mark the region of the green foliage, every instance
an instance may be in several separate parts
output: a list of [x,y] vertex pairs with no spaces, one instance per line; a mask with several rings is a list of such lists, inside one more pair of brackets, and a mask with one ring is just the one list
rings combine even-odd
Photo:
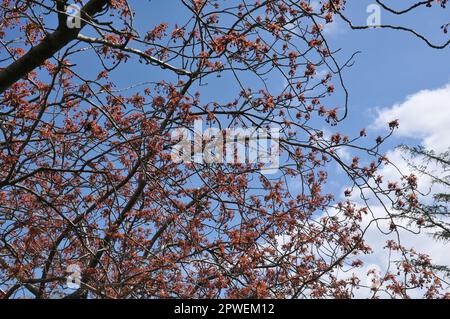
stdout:
[[418,175],[427,176],[431,178],[432,182],[432,188],[440,190],[433,195],[433,204],[421,203],[416,209],[408,211],[403,215],[415,221],[424,228],[428,229],[436,240],[441,240],[446,242],[450,242],[450,225],[449,220],[450,214],[449,210],[450,196],[450,148],[447,152],[440,153],[420,147],[401,146],[400,149],[409,155],[408,164]]

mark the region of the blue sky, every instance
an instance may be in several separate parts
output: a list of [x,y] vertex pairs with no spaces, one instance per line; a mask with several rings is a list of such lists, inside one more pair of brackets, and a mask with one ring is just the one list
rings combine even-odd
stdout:
[[[419,39],[405,32],[383,29],[355,31],[351,29],[338,17],[332,27],[328,26],[325,34],[328,42],[333,49],[342,49],[337,56],[340,62],[345,62],[354,52],[361,51],[354,60],[356,64],[344,71],[344,78],[350,94],[348,118],[338,128],[343,131],[356,134],[363,127],[371,126],[377,115],[376,109],[388,107],[404,100],[408,96],[424,89],[436,89],[450,83],[450,53],[449,49],[439,50],[432,49]],[[449,38],[440,29],[441,24],[448,23],[448,11],[436,6],[427,8],[400,17],[383,11],[381,18],[382,24],[398,24],[410,26],[437,43],[442,43]],[[151,0],[151,5],[146,1],[137,1],[137,15],[136,22],[146,28],[156,25],[156,22],[166,22],[172,25],[185,20],[182,5],[174,5],[171,1]],[[375,1],[360,0],[349,1],[345,13],[356,25],[364,25],[369,14],[366,10],[368,5]],[[132,81],[154,79],[160,71],[156,67],[144,72],[138,64],[131,67],[127,63],[125,80]],[[211,86],[207,89],[203,88],[202,94],[220,95],[232,88],[227,86],[227,81],[221,80],[220,90]],[[407,142],[416,143],[420,141],[404,137],[390,140],[391,145]],[[329,98],[330,104],[342,105],[342,100],[336,96],[336,100]],[[281,85],[280,79],[274,79],[269,82],[275,88]],[[403,1],[396,8],[405,7],[413,1]],[[139,19],[139,15],[145,15],[146,19]]]
[[[409,95],[424,89],[436,89],[450,82],[450,50],[433,50],[418,38],[404,32],[384,29],[354,31],[337,17],[332,26],[327,26],[325,33],[328,42],[333,49],[341,49],[337,56],[338,60],[343,64],[354,52],[361,51],[354,59],[355,64],[343,72],[344,78],[350,94],[348,119],[338,127],[349,133],[357,133],[362,127],[371,125],[376,117],[376,108],[387,107],[402,101]],[[422,10],[401,17],[382,11],[381,24],[398,24],[410,26],[431,39],[436,43],[441,43],[449,38],[440,29],[441,24],[448,23],[448,11],[435,6],[433,8]],[[159,23],[166,22],[172,26],[176,23],[184,22],[186,18],[182,5],[174,5],[172,1],[154,0],[150,1],[135,1],[137,30],[149,29]],[[120,78],[123,84],[149,81],[157,79],[159,75],[166,78],[167,72],[154,68],[146,68],[137,63],[127,63],[120,71],[122,76]],[[349,1],[345,13],[355,24],[364,25],[369,14],[365,8],[374,1],[366,0]],[[236,84],[220,79],[220,86],[211,85],[207,89],[202,87],[202,95],[219,96],[234,88]],[[268,80],[273,90],[283,84],[278,78]],[[329,104],[342,105],[342,101],[336,93],[336,99],[328,98]],[[413,1],[402,1],[402,6],[406,6]],[[89,56],[83,56],[84,62],[88,62]],[[89,73],[89,69],[83,68],[83,72]],[[84,34],[90,34],[84,30]]]
[[[340,49],[336,57],[340,63],[345,63],[356,51],[360,52],[354,59],[353,66],[344,70],[343,76],[350,95],[348,117],[336,127],[332,127],[321,121],[322,129],[332,131],[338,130],[351,136],[357,135],[361,128],[368,128],[370,141],[374,140],[377,136],[387,132],[387,127],[380,128],[379,109],[390,110],[394,105],[405,102],[408,97],[424,90],[436,90],[450,84],[450,52],[449,48],[442,50],[432,49],[421,40],[408,33],[394,30],[376,29],[356,31],[350,29],[344,21],[336,16],[336,21],[325,29],[325,36],[330,47],[335,50]],[[429,38],[433,43],[440,44],[448,40],[449,35],[442,32],[439,26],[449,22],[448,10],[435,5],[431,8],[424,8],[399,16],[383,11],[381,15],[381,24],[401,25],[410,27]],[[147,30],[162,22],[166,22],[172,27],[177,23],[186,21],[183,6],[171,1],[154,0],[150,1],[136,1],[136,29]],[[146,68],[137,63],[131,62],[126,64],[119,71],[121,84],[142,82],[164,78],[167,73],[157,68]],[[219,79],[214,78],[207,80],[208,86],[202,86],[200,90],[204,99],[229,99],[237,89],[236,83],[225,75]],[[368,17],[367,7],[375,2],[370,0],[353,0],[348,2],[344,14],[356,25],[365,25]],[[415,145],[423,143],[423,135],[395,134],[383,146],[386,153],[392,152],[396,146],[403,143]],[[341,192],[346,182],[343,174],[333,175],[328,186],[332,192]],[[269,89],[276,91],[283,88],[283,78],[272,77],[268,79]],[[342,94],[337,93],[327,99],[327,106],[343,107]],[[415,1],[408,0],[391,5],[398,9],[407,7]],[[433,112],[432,106],[420,105],[427,112]],[[252,77],[248,73],[240,75],[250,82]],[[393,120],[386,111],[384,120]],[[400,125],[415,125],[400,121]],[[313,5],[319,1],[310,1]]]
[[[338,129],[350,134],[356,134],[361,127],[367,127],[369,131],[369,138],[374,138],[379,134],[387,131],[387,126],[381,130],[378,116],[380,109],[391,109],[395,104],[404,102],[409,96],[424,90],[436,90],[450,83],[450,52],[449,48],[442,50],[432,49],[419,39],[410,34],[399,31],[382,29],[360,30],[352,30],[342,19],[337,19],[325,34],[330,46],[336,49],[342,48],[339,57],[344,62],[351,54],[357,51],[362,52],[354,58],[355,64],[344,72],[344,76],[347,88],[350,94],[348,118],[339,125]],[[437,44],[443,43],[449,38],[440,29],[441,25],[448,21],[448,11],[437,6],[427,9],[401,17],[382,11],[381,24],[405,25],[417,30]],[[364,25],[369,14],[365,10],[372,1],[352,1],[345,12],[355,25]],[[410,144],[415,145],[423,143],[420,136],[405,134],[394,134],[383,146],[386,152],[400,144]],[[425,111],[434,112],[432,105],[428,106],[423,106]],[[414,123],[403,123],[400,118],[400,125],[414,125]],[[386,122],[397,118],[384,118]],[[446,101],[449,109],[450,101]],[[403,6],[407,7],[407,1]]]
[[[356,51],[362,51],[355,59],[355,65],[347,70],[345,78],[350,94],[350,105],[349,120],[346,124],[352,126],[353,123],[362,123],[371,124],[375,115],[375,107],[390,107],[395,103],[403,101],[407,96],[421,90],[439,88],[450,82],[450,53],[448,49],[440,50],[431,49],[425,43],[413,36],[400,31],[375,29],[358,31],[352,30],[341,20],[337,20],[334,27],[328,35],[329,43],[336,48],[342,48],[342,56],[349,55]],[[430,38],[436,43],[442,43],[449,38],[438,28],[448,20],[448,11],[437,7],[410,14],[401,19],[393,14],[382,12],[381,24],[399,24],[411,26]],[[346,12],[355,24],[363,25],[368,15],[366,12],[367,4],[373,1],[352,1]]]
[[[380,134],[387,132],[387,124],[384,128],[380,123],[400,117],[401,129],[384,146],[384,151],[400,162],[402,161],[400,154],[395,150],[395,146],[404,143],[414,145],[424,143],[430,135],[441,132],[443,140],[449,138],[443,119],[450,121],[450,99],[446,99],[447,86],[450,82],[450,49],[438,50],[428,47],[423,41],[405,32],[381,29],[357,31],[352,30],[338,17],[335,22],[325,30],[325,37],[333,50],[341,49],[335,57],[342,63],[348,60],[355,52],[361,51],[354,59],[353,66],[344,70],[343,76],[350,95],[348,117],[335,128],[322,121],[319,128],[331,131],[337,130],[351,136],[357,135],[362,127],[369,128],[369,138],[373,141]],[[450,35],[445,35],[440,28],[443,23],[449,23],[448,10],[435,6],[400,17],[384,12],[381,16],[381,23],[410,26],[428,37],[435,43],[444,43]],[[171,0],[161,0],[143,1],[133,1],[136,11],[136,29],[147,30],[162,22],[168,22],[172,28],[175,23],[185,22],[186,17],[181,4]],[[131,60],[115,71],[114,78],[120,86],[125,87],[129,84],[150,81],[158,81],[167,77],[167,72],[156,67],[147,67]],[[236,95],[236,84],[229,76],[207,80],[212,85],[200,87],[204,100],[213,99],[232,100]],[[440,243],[433,243],[428,236],[412,237],[405,233],[406,245],[422,247],[440,263],[450,264],[450,260],[444,253],[447,248]],[[366,0],[349,0],[345,13],[356,25],[365,25],[368,14],[366,10],[368,5],[375,1]],[[367,258],[367,262],[378,265],[381,269],[386,268],[386,259],[382,248],[387,238],[380,238],[379,232],[368,232],[368,237],[377,253]],[[348,182],[344,174],[331,172],[327,190],[335,194],[338,199]],[[86,67],[91,63],[97,64],[96,57],[91,54],[80,55],[78,62],[81,73],[95,77],[99,69]],[[269,89],[275,91],[282,89],[284,79],[273,77],[268,79]],[[338,93],[327,99],[327,106],[342,106],[342,95]],[[419,119],[425,112],[436,116],[425,123]],[[251,84],[252,74],[240,75]],[[387,169],[383,172],[389,177],[395,177],[393,172]],[[398,6],[406,6],[413,1],[402,1]],[[409,112],[415,112],[416,119],[407,116]],[[82,34],[93,35],[87,28]],[[423,97],[431,99],[430,106]],[[436,127],[426,125],[436,122]],[[404,168],[404,163],[398,163]],[[136,91],[142,90],[137,86]],[[170,75],[172,80],[176,78]]]
[[[337,21],[328,33],[328,42],[335,48],[342,48],[341,57],[345,57],[356,51],[362,51],[355,59],[355,65],[346,71],[345,78],[350,95],[349,116],[340,128],[347,132],[358,129],[362,126],[369,127],[369,135],[380,134],[384,123],[392,119],[400,118],[400,128],[384,146],[385,152],[405,173],[408,169],[400,152],[394,149],[399,144],[423,144],[438,151],[443,151],[450,146],[450,137],[446,122],[450,123],[450,49],[438,50],[432,49],[423,42],[411,35],[401,32],[381,29],[359,31],[350,30],[344,21]],[[396,16],[383,12],[381,18],[381,24],[400,24],[409,26],[425,35],[435,43],[440,45],[449,39],[439,28],[443,24],[449,22],[448,11],[436,6],[431,9],[420,10],[400,19]],[[448,265],[450,261],[447,255],[448,247],[444,244],[435,242],[426,234],[414,235],[404,232],[402,240],[403,244],[430,255],[436,263]],[[368,241],[376,253],[364,259],[368,265],[361,273],[374,265],[382,271],[388,266],[387,257],[383,247],[388,236],[382,236],[377,230],[370,230],[367,235]],[[346,14],[355,24],[363,25],[367,17],[366,8],[371,1],[351,1]],[[422,177],[419,184],[425,192],[431,190],[431,180]],[[381,172],[388,178],[396,179],[396,174],[392,168],[386,168]],[[407,7],[411,1],[402,1],[396,7]],[[337,190],[342,185],[340,179],[333,183]],[[374,207],[375,214],[381,214],[382,208]],[[387,229],[386,225],[380,225],[381,228]],[[434,137],[440,137],[440,141]]]
[[[336,57],[342,63],[348,60],[355,52],[360,51],[354,60],[354,65],[343,72],[344,79],[350,95],[348,118],[333,128],[322,121],[319,128],[330,131],[338,130],[351,136],[357,135],[362,127],[369,128],[369,138],[373,141],[379,134],[386,133],[387,128],[381,124],[399,117],[401,128],[383,147],[385,152],[392,156],[402,168],[407,169],[395,146],[403,143],[416,145],[425,143],[430,135],[441,133],[442,139],[447,139],[446,119],[450,123],[450,99],[446,99],[450,81],[450,49],[438,50],[432,49],[419,39],[405,32],[380,29],[359,31],[353,31],[338,17],[336,22],[326,28],[325,37],[333,50],[341,49]],[[448,23],[448,11],[435,6],[430,9],[426,8],[400,17],[384,12],[381,16],[381,23],[410,26],[428,37],[435,43],[444,43],[449,38],[440,29],[441,24]],[[169,23],[171,28],[176,23],[184,22],[186,17],[180,4],[175,5],[173,1],[153,0],[151,1],[135,1],[137,29],[147,30],[162,22]],[[148,68],[135,62],[131,62],[118,69],[115,77],[123,87],[139,82],[158,81],[166,77],[166,72],[154,67]],[[430,254],[437,263],[450,265],[447,247],[441,243],[436,243],[425,234],[420,236],[404,233],[404,244]],[[236,94],[236,84],[228,75],[221,78],[207,79],[208,86],[201,86],[203,100],[223,100],[230,101]],[[376,252],[364,260],[382,270],[388,267],[386,252],[383,248],[389,236],[380,236],[378,229],[367,232],[367,239]],[[365,25],[368,14],[366,10],[368,5],[374,2],[366,0],[349,0],[345,14],[357,25]],[[342,173],[334,173],[331,169],[328,190],[339,198],[348,181]],[[270,77],[268,81],[269,89],[275,91],[282,89],[283,81],[281,77]],[[342,106],[342,95],[338,93],[327,99],[327,106]],[[89,73],[91,69],[84,67],[93,56],[84,55],[80,64],[83,72]],[[387,167],[383,172],[388,178],[396,178],[395,173]],[[247,82],[252,83],[251,74],[240,74]],[[398,1],[397,5],[406,7],[413,1]],[[425,122],[419,120],[425,113],[433,116]],[[375,206],[373,210],[375,214],[383,214],[382,208]],[[364,276],[368,268],[362,268],[360,275]],[[425,187],[430,187],[430,181],[425,181]],[[411,112],[417,113],[412,117],[407,115]],[[378,225],[382,228],[387,225]],[[293,180],[291,186],[296,184]]]

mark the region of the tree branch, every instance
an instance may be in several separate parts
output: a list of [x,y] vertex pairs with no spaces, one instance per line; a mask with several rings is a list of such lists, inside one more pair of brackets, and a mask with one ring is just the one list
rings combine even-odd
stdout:
[[[81,29],[73,28],[67,28],[67,25],[64,23],[59,25],[55,32],[54,32],[47,37],[38,45],[29,50],[26,54],[11,64],[0,72],[0,95],[12,85],[24,77],[30,72],[41,65],[69,43],[75,39],[76,39]],[[105,6],[109,3],[109,0],[90,0],[81,10],[81,28],[82,28],[90,21],[92,16],[102,11]]]

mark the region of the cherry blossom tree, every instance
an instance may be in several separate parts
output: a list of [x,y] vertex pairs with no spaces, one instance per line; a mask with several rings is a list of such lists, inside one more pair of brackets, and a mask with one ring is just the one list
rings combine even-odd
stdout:
[[[382,145],[398,125],[396,121],[387,124],[390,130],[386,136],[370,137],[363,128],[355,137],[342,132],[326,135],[324,125],[337,127],[346,119],[349,93],[345,86],[345,69],[352,66],[353,56],[340,63],[322,32],[325,25],[341,18],[356,30],[370,27],[353,24],[345,11],[352,1],[334,0],[317,2],[284,0],[190,0],[172,1],[179,15],[176,22],[168,22],[153,1],[99,0],[80,1],[52,0],[0,0],[0,216],[0,295],[4,298],[24,297],[41,298],[250,298],[352,298],[354,290],[367,284],[357,276],[343,277],[339,274],[362,266],[361,257],[372,252],[364,237],[369,226],[377,223],[368,200],[369,195],[385,208],[385,219],[391,219],[391,232],[397,233],[396,221],[390,214],[391,207],[415,206],[416,176],[404,176],[401,183],[386,183],[377,170],[391,162],[382,152]],[[183,128],[191,130],[196,119],[203,119],[207,126],[221,128],[280,127],[280,166],[278,174],[264,175],[258,163],[225,164],[172,161],[172,130]],[[443,285],[428,257],[390,240],[386,249],[401,252],[403,257],[374,290],[382,290],[394,297],[407,297],[409,288],[422,287],[427,297],[443,297]],[[349,188],[342,195],[327,191],[327,174],[337,166],[347,176]],[[448,1],[421,1],[406,9],[394,9],[376,0],[383,10],[400,15],[445,5]],[[413,35],[434,49],[445,49],[449,43],[435,44],[417,31],[396,25],[380,25]],[[67,289],[68,267],[75,265],[81,269],[79,288]],[[332,95],[340,96],[341,105],[328,105]],[[273,88],[273,80],[284,83],[282,90]],[[342,157],[342,150],[351,150],[352,159]],[[226,94],[215,94],[227,86]]]

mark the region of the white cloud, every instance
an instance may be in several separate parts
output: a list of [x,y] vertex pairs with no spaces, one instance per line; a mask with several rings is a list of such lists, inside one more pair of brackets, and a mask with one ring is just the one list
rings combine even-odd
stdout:
[[[398,119],[400,123],[400,127],[396,132],[395,136],[411,138],[416,139],[418,143],[437,152],[446,151],[450,146],[450,84],[445,87],[433,90],[422,90],[405,98],[404,102],[395,104],[390,107],[379,110],[377,118],[372,128],[377,129],[386,128],[388,122]],[[450,256],[447,243],[435,241],[428,233],[419,230],[415,225],[409,225],[405,222],[395,221],[399,225],[405,226],[404,230],[399,230],[401,242],[404,246],[414,249],[418,252],[428,254],[434,263],[440,265],[450,265]],[[373,248],[374,254],[367,258],[366,262],[378,265],[382,271],[387,268],[388,262],[387,251],[383,248],[388,239],[393,239],[394,234],[384,236],[383,232],[388,232],[389,220],[381,220],[367,231],[365,238],[369,245]],[[402,175],[410,174],[411,170],[405,158],[407,155],[402,153],[398,148],[388,151],[387,156],[394,165],[388,165],[382,168],[379,174],[383,176],[385,181],[399,181]],[[428,195],[420,199],[424,201],[432,201],[431,195],[442,190],[432,184],[431,177],[420,175],[418,182],[419,190]],[[367,222],[375,218],[384,217],[388,215],[381,205],[370,207],[373,214]],[[433,170],[435,174],[439,174],[439,167],[431,165],[427,168]],[[420,291],[411,292],[411,297],[420,297]],[[420,159],[410,159],[408,160],[419,164]],[[362,297],[367,296],[361,291],[357,296]],[[358,275],[363,275],[360,269]]]
[[[372,216],[367,216],[363,221],[363,225],[367,225],[373,218],[377,218],[377,224],[373,223],[367,231],[364,238],[366,242],[373,250],[373,254],[366,256],[359,256],[365,263],[364,267],[355,269],[352,272],[363,281],[367,276],[367,271],[375,266],[379,269],[381,274],[384,275],[388,269],[392,272],[396,272],[393,262],[396,260],[401,260],[402,256],[398,253],[390,253],[385,247],[388,240],[393,240],[397,242],[400,237],[400,243],[408,249],[411,248],[417,252],[429,255],[435,265],[450,265],[450,256],[448,253],[448,245],[443,242],[437,242],[428,234],[420,230],[414,225],[410,225],[405,221],[400,221],[396,220],[396,224],[405,228],[397,227],[398,233],[389,231],[389,219],[386,219],[387,213],[381,206],[376,206],[371,208]],[[372,295],[370,289],[364,288],[355,291],[355,298],[366,298]],[[425,290],[419,289],[408,291],[409,296],[413,298],[421,298]],[[377,295],[382,298],[389,298],[388,295],[380,291]]]
[[438,152],[445,151],[450,145],[450,83],[442,88],[434,90],[423,90],[412,95],[406,98],[404,102],[396,104],[391,107],[380,110],[374,128],[386,127],[386,123],[397,118],[401,124],[396,134],[398,136],[420,139],[423,145]]
[[[448,254],[449,243],[435,241],[429,233],[419,229],[417,225],[408,224],[406,220],[395,220],[398,233],[391,231],[389,214],[393,211],[387,211],[380,203],[370,199],[370,214],[363,218],[362,227],[368,227],[364,237],[366,242],[373,250],[373,254],[355,257],[364,261],[363,267],[340,273],[339,278],[351,278],[353,273],[360,279],[362,285],[370,285],[368,278],[368,269],[378,268],[382,276],[388,271],[396,273],[393,261],[403,258],[398,254],[391,254],[385,247],[388,240],[399,241],[406,249],[413,248],[416,252],[429,255],[435,265],[450,265],[450,254]],[[446,150],[450,145],[450,84],[442,88],[434,90],[424,90],[405,98],[404,102],[380,110],[373,126],[376,129],[380,128],[385,129],[389,121],[399,119],[401,125],[395,136],[415,138],[417,143],[433,149],[438,152]],[[386,154],[390,161],[396,165],[385,165],[378,173],[383,176],[385,185],[388,181],[400,181],[401,177],[411,173],[411,169],[405,159],[405,155],[398,149],[392,149]],[[427,176],[419,176],[418,185],[421,192],[428,195],[421,199],[431,201],[432,194],[440,191],[432,182],[431,178]],[[369,288],[361,288],[354,291],[355,298],[368,298],[374,294]],[[424,292],[422,288],[408,291],[409,296],[415,298],[423,297]],[[290,241],[290,236],[286,235],[278,237],[278,249],[282,250],[282,245]],[[359,197],[358,192],[354,191],[351,199],[359,205],[364,205]],[[383,298],[389,298],[388,294],[380,292],[377,296]],[[429,166],[435,173],[439,174],[439,168],[435,166]],[[366,197],[373,198],[373,194],[365,193]],[[331,133],[324,129],[324,133],[327,137]],[[390,204],[385,201],[386,208],[390,210]],[[420,159],[414,159],[411,161],[420,161]],[[344,153],[343,156],[351,156]]]

